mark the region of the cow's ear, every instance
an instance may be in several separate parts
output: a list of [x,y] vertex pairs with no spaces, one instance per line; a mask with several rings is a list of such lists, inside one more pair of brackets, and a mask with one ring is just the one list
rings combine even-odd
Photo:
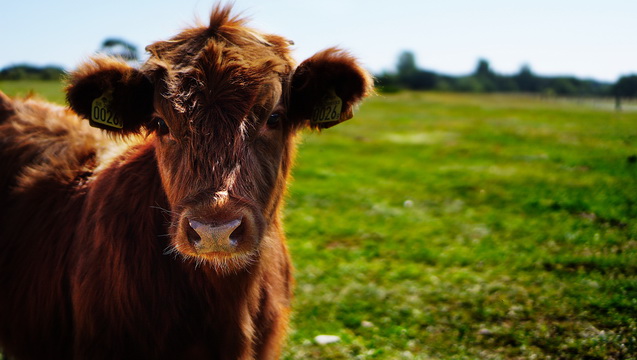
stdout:
[[70,73],[67,80],[66,95],[70,107],[82,117],[88,119],[91,125],[123,135],[140,132],[141,127],[149,122],[153,113],[153,86],[149,79],[140,71],[119,60],[106,57],[98,57],[90,60],[79,66],[77,70]]
[[301,63],[295,71],[292,77],[289,110],[288,116],[294,121],[302,123],[309,123],[311,127],[320,129],[328,128],[353,117],[353,108],[366,96],[370,95],[373,91],[373,80],[369,73],[362,68],[354,57],[342,50],[335,48],[331,48],[318,53]]

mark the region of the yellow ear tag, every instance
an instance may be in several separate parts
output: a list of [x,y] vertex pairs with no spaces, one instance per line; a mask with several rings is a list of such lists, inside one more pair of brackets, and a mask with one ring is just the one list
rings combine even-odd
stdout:
[[112,128],[123,129],[123,123],[112,111],[111,105],[113,100],[112,94],[112,90],[107,90],[103,95],[93,100],[91,111],[91,125],[103,128]]
[[311,122],[316,124],[319,123],[336,122],[340,121],[341,117],[342,101],[335,93],[333,89],[328,92],[328,93],[315,107],[312,113]]

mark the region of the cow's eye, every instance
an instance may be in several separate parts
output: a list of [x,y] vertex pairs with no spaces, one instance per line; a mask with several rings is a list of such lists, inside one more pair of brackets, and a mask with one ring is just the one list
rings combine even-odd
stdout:
[[153,120],[153,125],[157,134],[161,136],[165,135],[169,133],[169,129],[167,125],[163,119],[156,116]]
[[269,117],[267,121],[267,123],[268,127],[273,128],[274,128],[278,127],[281,121],[282,115],[279,113],[272,113]]

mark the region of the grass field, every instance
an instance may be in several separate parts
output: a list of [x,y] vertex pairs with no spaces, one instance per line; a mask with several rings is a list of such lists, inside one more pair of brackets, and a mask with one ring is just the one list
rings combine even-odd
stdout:
[[65,104],[65,96],[63,92],[63,83],[56,81],[39,81],[35,80],[33,81],[0,81],[0,90],[9,95],[24,97],[33,94],[47,99],[60,104]]
[[[353,120],[320,134],[304,133],[285,213],[286,227],[297,276],[293,320],[283,359],[637,359],[637,111],[613,112],[611,103],[550,100],[523,96],[404,93],[376,96],[365,103]],[[340,342],[318,346],[313,339],[320,334],[339,335]],[[50,88],[43,93],[58,102],[63,97]],[[9,93],[13,90],[0,82],[0,89]]]

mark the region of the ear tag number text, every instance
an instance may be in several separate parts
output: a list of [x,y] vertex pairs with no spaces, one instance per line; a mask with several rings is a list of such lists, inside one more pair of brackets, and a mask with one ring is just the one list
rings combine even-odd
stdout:
[[111,104],[113,99],[111,90],[108,90],[101,96],[93,100],[91,110],[91,121],[100,124],[107,127],[121,129],[123,128],[123,122],[112,112],[112,108]]
[[317,105],[313,110],[311,119],[312,123],[318,123],[333,122],[340,121],[342,105],[342,101],[335,93],[332,89]]

